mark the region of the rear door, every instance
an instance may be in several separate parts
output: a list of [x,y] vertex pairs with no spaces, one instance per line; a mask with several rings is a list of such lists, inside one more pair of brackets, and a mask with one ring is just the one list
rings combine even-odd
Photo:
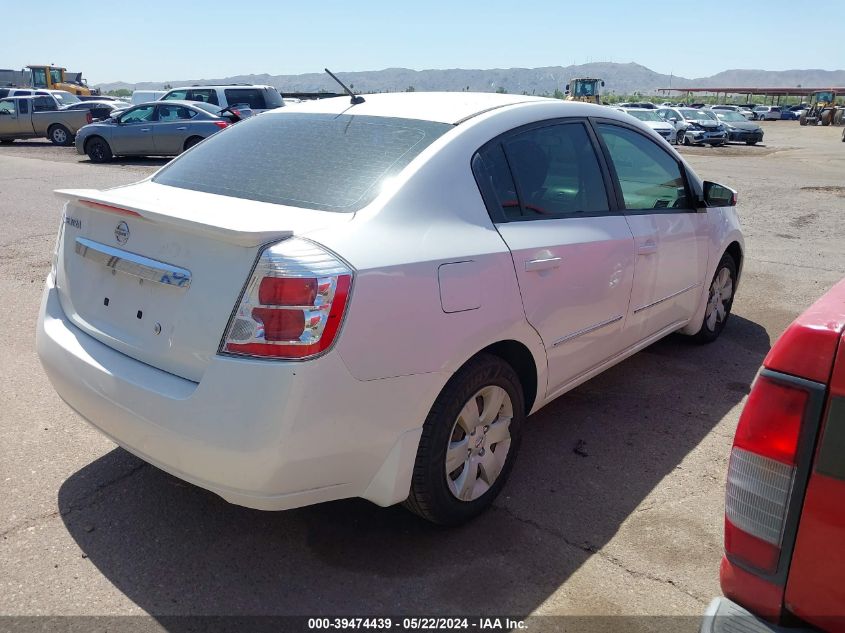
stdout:
[[16,103],[17,107],[16,132],[21,136],[30,136],[34,135],[34,128],[32,124],[32,113],[31,108],[37,100],[30,100],[25,98],[23,99],[18,99]]
[[644,133],[622,123],[604,121],[596,126],[616,184],[617,194],[635,242],[636,261],[628,320],[627,344],[634,344],[662,332],[680,327],[691,318],[699,304],[708,261],[709,215],[696,210],[682,164],[670,149]]
[[157,105],[156,122],[152,124],[153,130],[153,143],[156,153],[168,155],[175,155],[181,152],[190,133],[191,120],[199,115],[196,111],[183,106],[175,105]]
[[788,609],[805,620],[825,630],[837,633],[845,631],[845,562],[845,336],[840,341],[830,389],[830,397],[804,502],[787,582],[785,602]]
[[585,120],[550,121],[514,131],[483,146],[474,159],[473,169],[499,233],[510,248],[527,319],[542,338],[548,358],[548,394],[554,393],[620,351],[633,278],[634,247],[631,231],[608,191],[609,176],[595,150],[594,135]]

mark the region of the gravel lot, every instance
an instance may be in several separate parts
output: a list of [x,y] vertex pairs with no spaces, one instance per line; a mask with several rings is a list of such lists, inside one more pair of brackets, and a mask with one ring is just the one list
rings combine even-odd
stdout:
[[[34,354],[34,330],[43,279],[47,273],[61,209],[52,189],[111,187],[145,177],[166,161],[137,159],[98,167],[69,148],[58,148],[40,141],[0,147],[0,316],[6,325],[0,365],[0,615],[37,615],[352,614],[365,615],[504,614],[699,615],[719,589],[724,479],[728,454],[739,412],[760,363],[773,342],[793,318],[845,274],[845,181],[845,149],[840,128],[802,128],[795,122],[764,122],[765,146],[682,149],[700,175],[738,189],[748,255],[731,322],[717,344],[699,347],[676,335],[658,343],[560,399],[529,419],[520,459],[509,484],[493,509],[472,524],[453,530],[436,529],[398,508],[383,509],[355,499],[282,513],[265,513],[236,507],[141,462],[94,431],[55,396]],[[692,618],[683,621],[687,631],[698,628]]]

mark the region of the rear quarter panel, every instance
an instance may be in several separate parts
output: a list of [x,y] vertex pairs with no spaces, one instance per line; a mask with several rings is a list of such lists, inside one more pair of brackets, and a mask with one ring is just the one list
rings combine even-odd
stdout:
[[56,123],[64,125],[72,134],[76,134],[79,129],[88,124],[87,117],[89,112],[85,110],[67,110],[63,111],[32,112],[32,126],[35,132],[39,136],[46,136],[50,127]]

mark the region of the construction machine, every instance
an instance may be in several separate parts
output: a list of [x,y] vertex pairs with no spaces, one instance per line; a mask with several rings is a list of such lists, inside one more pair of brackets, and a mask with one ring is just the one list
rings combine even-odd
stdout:
[[606,84],[603,80],[595,78],[573,78],[566,86],[566,92],[565,101],[575,101],[601,104],[600,93],[600,88]]
[[800,115],[799,121],[801,126],[808,125],[817,125],[820,121],[823,126],[834,124],[838,125],[842,124],[843,108],[838,108],[836,101],[837,96],[835,91],[831,89],[813,92],[809,96],[809,105],[806,111]]
[[63,90],[79,96],[100,95],[99,89],[93,89],[89,88],[86,81],[82,77],[82,73],[70,73],[64,68],[51,65],[28,65],[25,70],[21,71],[22,81],[31,87],[36,89]]

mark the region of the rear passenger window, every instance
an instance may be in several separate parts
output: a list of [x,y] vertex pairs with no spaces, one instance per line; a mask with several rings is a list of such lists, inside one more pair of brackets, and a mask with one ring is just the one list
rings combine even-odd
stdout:
[[584,214],[604,213],[609,211],[609,204],[600,166],[591,140],[582,122],[551,125],[533,129],[504,139],[500,145],[489,146],[480,153],[486,173],[498,199],[495,204],[501,207],[505,219],[511,220],[569,217]]
[[217,95],[216,90],[212,89],[192,89],[188,97],[188,100],[193,101],[208,103],[215,105],[219,105],[219,101]]
[[598,124],[599,132],[608,150],[620,184],[626,210],[685,209],[689,207],[686,194],[685,183],[679,163],[668,153],[651,140],[630,129],[607,124]]
[[233,106],[243,104],[247,104],[252,109],[267,109],[263,94],[259,89],[249,88],[240,88],[236,89],[225,89],[225,94],[228,105]]
[[22,114],[28,114],[29,112],[29,106],[27,101],[22,99],[20,100],[19,101],[19,113]]
[[33,111],[51,111],[56,110],[55,103],[50,97],[40,96],[42,97],[36,97],[33,101]]

